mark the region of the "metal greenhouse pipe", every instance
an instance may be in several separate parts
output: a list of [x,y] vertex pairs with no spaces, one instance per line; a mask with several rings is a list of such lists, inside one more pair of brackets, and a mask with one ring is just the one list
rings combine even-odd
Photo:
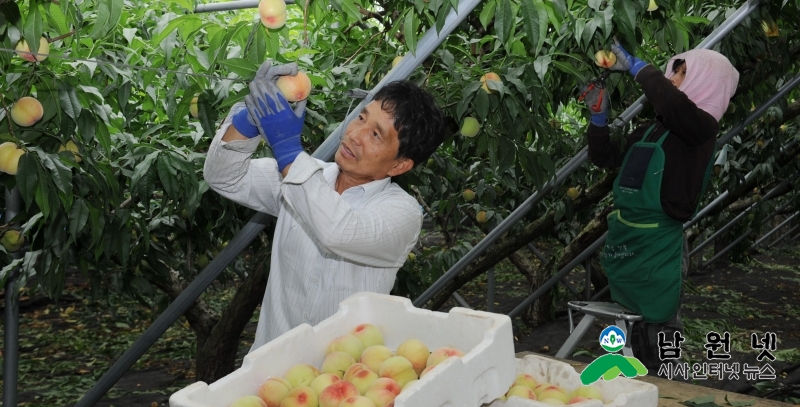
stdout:
[[259,0],[237,0],[239,1],[222,2],[203,4],[197,4],[194,10],[194,13],[211,12],[226,11],[230,11],[239,9],[254,8],[258,7]]
[[790,236],[792,233],[800,228],[800,224],[791,229],[786,233],[774,241],[768,244],[767,248],[771,248],[772,247],[782,240],[788,236]]
[[[563,167],[557,171],[554,179],[546,183],[540,191],[536,191],[491,232],[486,236],[421,295],[412,303],[419,308],[429,301],[432,297],[471,263],[481,255],[515,224],[520,220],[542,200],[546,195],[557,187],[576,169],[588,160],[588,147],[585,147],[577,154]],[[716,44],[748,15],[757,8],[760,0],[750,0],[739,8],[708,36],[696,49],[711,48]],[[619,128],[623,126],[642,110],[646,97],[642,96],[620,115],[610,126]]]
[[[229,244],[214,259],[165,310],[142,335],[111,367],[89,391],[76,403],[75,407],[87,407],[95,405],[122,376],[163,334],[190,306],[221,273],[258,235],[266,226],[272,217],[263,213],[257,213],[231,240]],[[330,160],[338,147],[345,123],[356,116],[377,91],[390,81],[407,78],[444,40],[470,13],[480,2],[480,0],[461,0],[457,10],[451,10],[441,31],[437,32],[435,28],[429,29],[419,41],[416,55],[408,55],[393,69],[385,77],[323,143],[311,156],[324,160]]]
[[406,54],[398,64],[388,72],[385,76],[373,89],[368,92],[359,105],[354,108],[345,119],[318,148],[314,153],[326,159],[333,157],[338,147],[347,123],[356,118],[364,107],[369,103],[380,89],[387,84],[394,81],[407,79],[442,43],[447,36],[460,24],[482,0],[460,0],[457,10],[451,10],[446,19],[441,31],[437,33],[435,28],[430,28],[418,42],[416,52]]
[[724,255],[751,234],[752,234],[753,230],[752,229],[747,231],[747,232],[743,234],[728,246],[722,250],[714,256],[708,261],[702,264],[701,269],[706,267]]
[[[251,8],[257,8],[259,4],[259,0],[236,0],[238,1],[220,2],[196,5],[194,12],[195,13],[228,11]],[[294,4],[296,0],[285,0],[285,4]]]
[[777,102],[798,85],[800,84],[800,73],[787,83],[786,83],[774,94],[764,102],[756,109],[748,115],[744,121],[732,129],[724,136],[717,141],[717,148],[725,144],[732,138],[747,126],[767,111],[769,107],[770,107]]
[[607,231],[591,245],[546,282],[540,286],[537,290],[511,311],[508,315],[512,319],[520,314],[537,299],[553,287],[553,286],[573,269],[583,262],[584,259],[591,255],[603,245],[608,235]]
[[[715,240],[715,239],[728,230],[742,219],[746,215],[757,206],[757,202],[754,202],[733,219],[707,239],[701,243],[693,250],[689,254],[690,258],[702,250],[706,246]],[[769,191],[763,198],[764,201],[771,199],[775,195],[785,186],[789,184],[790,178],[787,178],[777,186]]]
[[[711,211],[719,204],[725,199],[729,196],[729,191],[726,190],[711,202],[699,211],[692,220],[684,224],[684,230],[694,225],[707,215]],[[782,152],[787,150],[793,147],[798,141],[794,140],[785,145],[779,150]],[[743,183],[747,183],[755,174],[752,170],[745,175]]]
[[755,247],[759,245],[766,240],[773,234],[775,233],[797,216],[800,215],[800,212],[796,212],[796,213],[786,219],[776,227],[771,230],[755,242],[752,246]]

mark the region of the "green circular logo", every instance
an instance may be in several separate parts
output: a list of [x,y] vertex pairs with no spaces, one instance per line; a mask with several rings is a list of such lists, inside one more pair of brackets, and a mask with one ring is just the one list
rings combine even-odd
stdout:
[[614,353],[620,351],[624,346],[626,342],[626,337],[624,332],[618,327],[613,325],[604,329],[601,333],[599,338],[599,342],[602,348],[608,352]]

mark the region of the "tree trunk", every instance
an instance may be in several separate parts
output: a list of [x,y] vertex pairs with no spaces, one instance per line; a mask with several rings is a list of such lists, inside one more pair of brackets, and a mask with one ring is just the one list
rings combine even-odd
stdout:
[[[239,338],[257,306],[261,303],[266,286],[269,262],[262,257],[264,270],[255,270],[246,277],[219,317],[200,296],[184,314],[197,338],[197,345],[195,357],[197,380],[211,383],[223,377],[234,370],[238,347]],[[178,271],[171,270],[171,282],[161,281],[152,281],[156,286],[164,292],[174,301],[188,284],[179,277]],[[268,256],[270,251],[263,249],[264,256]]]
[[234,370],[240,336],[256,308],[262,302],[267,282],[267,271],[257,270],[248,275],[242,283],[218,320],[207,334],[202,336],[198,335],[196,358],[196,376],[198,380],[208,383],[216,381]]
[[[484,255],[474,262],[448,283],[425,305],[433,309],[438,309],[445,303],[454,292],[473,279],[480,275],[536,238],[546,234],[556,225],[552,213],[548,212],[536,220],[528,224],[516,235],[507,235],[496,242]],[[596,204],[611,191],[617,171],[613,170],[608,172],[595,184],[586,190],[586,193],[578,197],[573,203],[573,211],[579,211]]]
[[[596,241],[607,231],[607,216],[612,211],[612,207],[608,206],[595,216],[573,240],[561,252],[560,258],[556,261],[554,258],[538,270],[536,277],[536,286],[531,289],[530,293],[534,292],[536,288],[540,287]],[[555,286],[532,304],[527,313],[529,321],[535,326],[548,322],[552,319],[554,313],[553,304],[553,290],[557,287]],[[595,290],[602,288],[595,286]],[[596,270],[602,273],[601,269]]]

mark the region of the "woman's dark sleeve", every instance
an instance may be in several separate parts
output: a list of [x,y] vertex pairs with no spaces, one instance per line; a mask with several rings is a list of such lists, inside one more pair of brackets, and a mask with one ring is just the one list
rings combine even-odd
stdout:
[[654,107],[657,114],[661,116],[664,126],[690,146],[698,146],[717,136],[719,126],[715,118],[701,109],[665,77],[663,73],[651,65],[646,65],[637,75],[635,79],[641,85],[648,100]]
[[597,126],[590,123],[587,131],[588,143],[588,152],[591,162],[595,165],[602,168],[615,168],[620,167],[628,150],[632,144],[636,142],[635,132],[628,135],[622,143],[615,141],[610,138],[610,131],[608,126]]

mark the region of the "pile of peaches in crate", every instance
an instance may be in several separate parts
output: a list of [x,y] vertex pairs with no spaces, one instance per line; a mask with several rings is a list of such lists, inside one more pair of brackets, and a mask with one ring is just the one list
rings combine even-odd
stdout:
[[464,356],[460,350],[448,347],[431,350],[420,340],[410,339],[400,344],[394,351],[384,345],[384,339],[380,330],[372,324],[359,324],[348,334],[332,340],[326,351],[326,356],[321,366],[298,364],[289,368],[282,377],[271,377],[261,385],[256,395],[244,396],[233,402],[232,407],[392,407],[395,397],[412,383],[421,378],[446,359]]

